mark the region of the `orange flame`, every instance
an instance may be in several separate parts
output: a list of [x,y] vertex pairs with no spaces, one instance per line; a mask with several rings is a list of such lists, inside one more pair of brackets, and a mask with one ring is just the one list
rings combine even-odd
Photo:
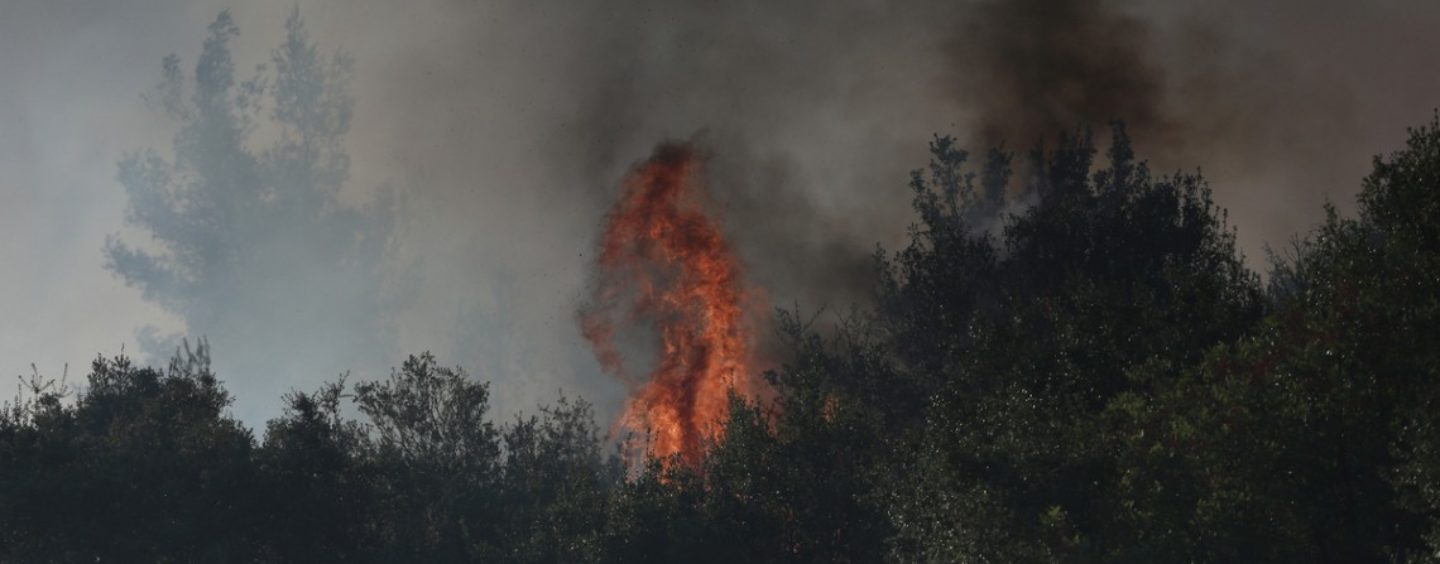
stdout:
[[[706,441],[718,437],[730,390],[750,399],[756,397],[764,385],[751,371],[751,337],[744,323],[745,292],[738,261],[714,221],[701,209],[704,193],[699,181],[701,160],[689,145],[660,145],[651,159],[632,170],[624,181],[622,195],[606,220],[597,261],[599,274],[591,306],[580,314],[582,335],[590,342],[603,369],[636,387],[618,424],[649,436],[650,452],[665,459],[676,454],[692,467],[700,461]],[[651,326],[659,336],[660,350],[647,379],[637,379],[616,347],[617,329]]]

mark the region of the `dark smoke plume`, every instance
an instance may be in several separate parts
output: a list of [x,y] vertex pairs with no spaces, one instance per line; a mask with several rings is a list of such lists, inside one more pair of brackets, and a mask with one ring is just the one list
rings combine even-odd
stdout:
[[959,98],[974,116],[971,129],[977,141],[992,146],[1004,143],[1023,149],[1077,127],[1101,127],[1113,120],[1124,120],[1132,130],[1144,132],[1162,131],[1171,124],[1164,107],[1164,76],[1157,62],[1151,59],[1150,27],[1133,16],[1121,12],[1106,0],[1005,0],[979,6],[965,26],[966,33],[952,41],[951,54],[961,72],[956,75]]
[[[1142,157],[1162,173],[1205,167],[1223,205],[1231,206],[1239,223],[1249,226],[1240,233],[1241,246],[1254,257],[1261,241],[1281,241],[1304,225],[1289,218],[1258,218],[1263,212],[1249,204],[1268,198],[1299,197],[1296,203],[1319,208],[1326,184],[1334,186],[1333,141],[1354,136],[1349,99],[1343,87],[1316,84],[1318,77],[1301,73],[1290,63],[1265,50],[1234,41],[1225,27],[1235,23],[1183,11],[1166,22],[1137,11],[1144,4],[1114,0],[994,0],[975,5],[962,19],[961,32],[947,42],[946,51],[954,69],[946,83],[968,118],[959,134],[975,150],[998,146],[1019,154],[1054,140],[1059,133],[1087,129],[1103,132],[1112,121],[1124,121]],[[1254,185],[1263,177],[1268,185]]]

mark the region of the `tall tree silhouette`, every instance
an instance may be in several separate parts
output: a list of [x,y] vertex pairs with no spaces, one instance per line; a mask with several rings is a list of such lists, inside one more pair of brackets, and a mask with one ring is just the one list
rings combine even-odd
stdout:
[[[108,268],[151,301],[183,317],[189,333],[209,335],[216,343],[265,352],[238,366],[244,378],[283,378],[279,365],[257,359],[282,356],[293,371],[311,369],[331,373],[356,365],[379,366],[387,329],[384,312],[393,305],[378,271],[392,240],[395,204],[385,193],[368,205],[351,205],[339,194],[347,181],[350,161],[342,143],[352,121],[353,101],[346,91],[352,61],[343,53],[324,57],[309,37],[297,11],[287,19],[285,41],[273,53],[270,67],[258,66],[255,77],[238,82],[229,44],[240,33],[229,14],[222,12],[212,24],[192,74],[185,73],[177,56],[164,59],[162,81],[148,99],[178,126],[169,160],[152,150],[130,154],[119,163],[118,178],[129,199],[127,222],[143,231],[153,243],[133,245],[114,236],[104,245]],[[263,391],[281,393],[285,387],[271,386]]]

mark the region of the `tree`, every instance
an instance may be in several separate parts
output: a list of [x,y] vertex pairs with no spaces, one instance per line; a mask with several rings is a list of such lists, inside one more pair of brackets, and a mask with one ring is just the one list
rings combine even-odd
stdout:
[[[873,444],[868,460],[887,461],[856,471],[881,476],[849,497],[878,501],[893,528],[892,555],[904,559],[955,557],[1022,560],[1104,555],[1125,544],[1128,532],[1112,518],[1111,493],[1120,475],[1106,440],[1106,406],[1129,393],[1149,394],[1168,385],[1166,378],[1131,378],[1133,368],[1158,362],[1192,363],[1210,347],[1241,336],[1262,314],[1258,279],[1244,268],[1231,235],[1200,177],[1186,175],[1155,179],[1135,158],[1122,125],[1114,127],[1107,167],[1093,171],[1094,144],[1087,132],[1061,136],[1055,149],[1032,152],[1024,190],[1010,190],[1011,158],[993,150],[979,174],[964,171],[969,156],[946,137],[935,140],[929,176],[916,172],[911,180],[920,223],[912,229],[910,245],[892,257],[880,255],[880,310],[836,351],[811,354],[776,375],[785,393],[785,421],[800,413],[796,426],[813,428],[845,422],[846,407],[864,415],[850,420],[849,432],[821,444]],[[1035,202],[999,218],[998,194]]]
[[[163,80],[150,98],[178,127],[170,161],[152,150],[129,155],[119,163],[118,179],[130,200],[126,219],[154,242],[136,247],[113,236],[105,245],[107,267],[145,297],[182,317],[190,334],[206,334],[216,341],[266,351],[237,366],[247,379],[269,379],[271,392],[297,372],[327,370],[344,361],[354,366],[376,366],[384,357],[387,314],[394,296],[387,291],[379,268],[392,241],[395,203],[387,196],[361,207],[345,203],[339,195],[348,178],[349,158],[342,143],[351,123],[354,104],[347,91],[351,60],[344,53],[324,58],[310,41],[297,9],[286,22],[286,41],[273,53],[271,70],[260,67],[256,77],[238,83],[229,43],[240,33],[227,11],[214,20],[192,74],[187,75],[174,55],[164,59]],[[256,131],[275,132],[267,147],[256,150]],[[308,357],[320,360],[296,369]],[[288,362],[263,361],[264,356]]]
[[381,524],[389,559],[461,559],[487,549],[490,532],[500,512],[496,497],[501,449],[498,430],[488,419],[488,384],[472,382],[462,369],[438,366],[431,355],[412,356],[386,380],[357,385],[355,403],[368,420],[375,439],[375,458],[385,494],[381,500]]
[[2,559],[19,561],[116,559],[130,561],[248,561],[253,557],[255,472],[250,460],[254,442],[247,430],[223,413],[230,400],[210,371],[207,345],[202,342],[194,351],[185,346],[164,371],[134,366],[127,357],[95,360],[86,388],[70,406],[49,392],[21,412],[12,412],[0,426],[0,457],[6,471],[0,485],[0,527],[7,541],[0,549]]
[[519,417],[501,431],[504,456],[501,466],[500,503],[504,509],[496,526],[494,544],[498,549],[487,557],[499,560],[533,562],[595,562],[603,560],[605,528],[613,494],[624,479],[624,470],[618,456],[602,454],[603,442],[596,427],[591,406],[582,400],[573,401],[562,398],[555,405],[541,408],[539,416]]
[[1440,123],[1412,130],[1406,149],[1376,161],[1360,195],[1360,218],[1347,220],[1329,208],[1325,224],[1298,245],[1296,255],[1275,265],[1268,316],[1238,342],[1213,348],[1196,367],[1151,366],[1138,373],[1181,373],[1169,389],[1147,396],[1133,395],[1114,405],[1124,478],[1121,497],[1129,501],[1134,526],[1144,543],[1173,560],[1319,561],[1434,560],[1436,548],[1435,469],[1437,370],[1440,321],[1437,232],[1429,213],[1438,207],[1435,179],[1440,172]]
[[344,379],[310,394],[295,392],[287,396],[284,415],[268,423],[264,443],[255,456],[263,487],[261,529],[268,548],[267,558],[289,562],[340,561],[365,561],[383,546],[376,526],[381,492],[378,469],[374,461],[375,450],[364,425],[341,416],[342,401],[347,399]]

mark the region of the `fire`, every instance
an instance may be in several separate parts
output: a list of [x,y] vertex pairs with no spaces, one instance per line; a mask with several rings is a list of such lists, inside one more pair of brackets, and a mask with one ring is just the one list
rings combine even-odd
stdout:
[[[705,193],[700,181],[702,160],[689,145],[669,144],[660,146],[649,160],[635,167],[624,180],[622,194],[609,215],[599,244],[598,274],[591,305],[580,314],[580,326],[605,371],[636,387],[618,424],[648,437],[651,452],[661,457],[676,455],[692,466],[700,461],[707,439],[718,438],[730,391],[753,399],[764,385],[752,372],[751,337],[744,320],[745,304],[751,299],[743,285],[740,264],[712,217],[703,211]],[[617,332],[650,326],[659,338],[658,359],[646,378],[638,378],[616,346]]]

